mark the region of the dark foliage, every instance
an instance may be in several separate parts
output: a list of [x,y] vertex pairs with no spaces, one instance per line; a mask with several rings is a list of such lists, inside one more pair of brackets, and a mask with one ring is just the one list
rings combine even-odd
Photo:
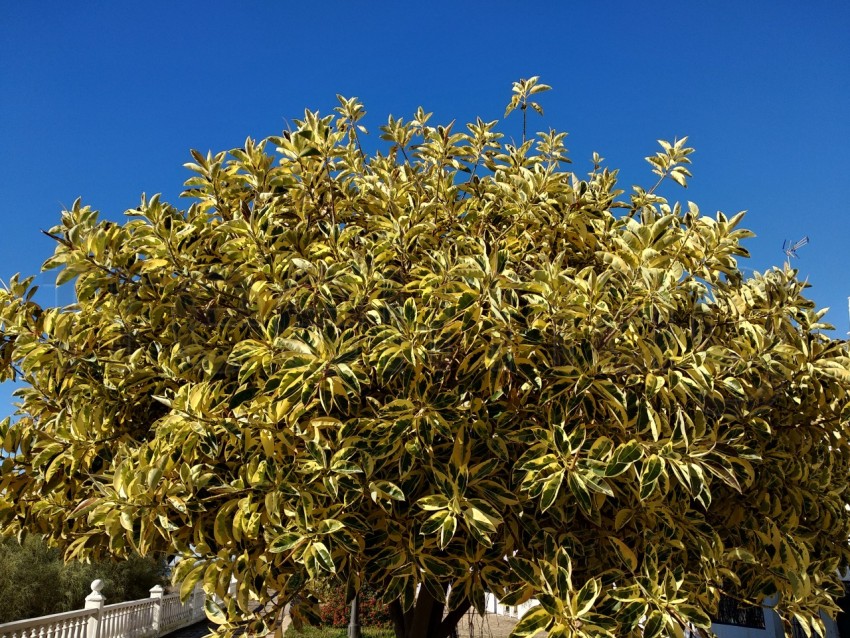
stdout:
[[0,623],[83,608],[92,581],[99,578],[104,581],[103,593],[109,604],[148,597],[150,588],[158,584],[165,584],[166,561],[135,556],[120,562],[103,561],[88,563],[75,562],[65,563],[59,551],[49,547],[37,537],[30,536],[21,545],[14,538],[0,542],[0,601]]

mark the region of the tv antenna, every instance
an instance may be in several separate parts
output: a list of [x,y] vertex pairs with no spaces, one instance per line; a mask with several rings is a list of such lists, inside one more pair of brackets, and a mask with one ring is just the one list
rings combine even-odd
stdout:
[[805,236],[795,242],[788,240],[784,240],[782,249],[786,256],[789,264],[792,258],[798,258],[797,251],[809,243],[809,236]]

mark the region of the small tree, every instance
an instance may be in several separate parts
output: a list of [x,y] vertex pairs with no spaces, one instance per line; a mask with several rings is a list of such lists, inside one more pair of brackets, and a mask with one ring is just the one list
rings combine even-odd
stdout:
[[86,563],[75,561],[64,563],[60,551],[49,547],[41,540],[30,535],[21,544],[12,538],[0,543],[0,623],[83,608],[86,595],[91,594],[90,583],[99,578],[105,582],[104,592],[111,603],[148,597],[150,588],[166,581],[166,561],[132,556],[119,562],[105,561]]
[[[390,117],[380,136],[388,146],[370,156],[361,147],[363,106],[342,97],[335,118],[308,112],[292,132],[218,155],[195,153],[185,195],[195,201],[186,211],[145,196],[124,225],[100,220],[78,201],[49,233],[58,246],[45,268],[59,268],[58,282],[75,281],[77,304],[44,309],[32,301],[31,280],[14,280],[0,296],[2,376],[24,380],[19,415],[0,429],[6,454],[0,486],[0,527],[45,534],[71,557],[164,550],[185,556],[173,575],[186,595],[198,581],[225,603],[208,602],[208,615],[227,631],[243,618],[252,632],[264,632],[275,607],[292,600],[295,624],[317,618],[311,583],[335,578],[355,592],[366,583],[384,595],[399,638],[445,637],[470,606],[482,612],[487,589],[511,605],[536,597],[540,603],[515,629],[517,637],[547,628],[552,636],[676,636],[688,625],[704,631],[722,593],[756,605],[775,594],[782,617],[820,628],[819,611],[831,611],[850,552],[847,344],[830,338],[794,270],[785,267],[745,278],[736,261],[745,256],[742,214],[703,216],[695,204],[670,203],[658,190],[667,178],[686,186],[690,152],[683,138],[649,157],[655,186],[624,192],[597,154],[587,176],[566,170],[565,133],[551,131],[508,144],[493,121],[435,127],[421,108],[410,122]],[[512,108],[543,110],[529,99],[548,89],[534,78],[517,83]]]

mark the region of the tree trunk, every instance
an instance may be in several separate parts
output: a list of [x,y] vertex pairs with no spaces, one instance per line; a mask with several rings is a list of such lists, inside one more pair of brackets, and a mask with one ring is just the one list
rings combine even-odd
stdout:
[[470,608],[470,603],[466,601],[458,608],[443,616],[444,610],[444,604],[435,599],[422,587],[413,609],[404,614],[398,601],[394,601],[388,606],[396,638],[457,638],[457,626],[463,616]]
[[359,618],[359,597],[356,593],[351,602],[350,615],[350,620],[348,630],[348,638],[361,638],[361,630]]

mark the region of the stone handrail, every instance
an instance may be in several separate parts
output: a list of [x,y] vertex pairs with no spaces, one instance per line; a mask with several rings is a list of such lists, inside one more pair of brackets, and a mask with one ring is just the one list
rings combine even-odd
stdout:
[[0,638],[158,638],[166,634],[204,619],[205,594],[200,588],[196,589],[185,604],[181,604],[178,594],[166,594],[161,586],[152,587],[150,598],[105,605],[105,599],[101,592],[104,583],[98,579],[91,584],[92,593],[87,596],[84,609],[0,624]]
[[55,614],[37,618],[20,620],[0,625],[0,638],[86,638],[89,618],[97,614],[96,610],[84,609]]

